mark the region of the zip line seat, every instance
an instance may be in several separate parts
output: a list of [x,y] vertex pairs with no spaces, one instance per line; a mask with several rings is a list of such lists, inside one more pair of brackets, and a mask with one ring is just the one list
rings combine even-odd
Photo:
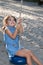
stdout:
[[26,58],[24,57],[19,56],[15,55],[14,57],[9,57],[10,64],[11,63],[17,65],[22,65],[26,64]]
[[[15,55],[16,56],[12,57],[11,56],[8,52],[8,55],[10,63],[17,65],[22,65],[27,64],[26,58],[24,57],[19,56]],[[7,50],[7,46],[6,44],[6,48]]]

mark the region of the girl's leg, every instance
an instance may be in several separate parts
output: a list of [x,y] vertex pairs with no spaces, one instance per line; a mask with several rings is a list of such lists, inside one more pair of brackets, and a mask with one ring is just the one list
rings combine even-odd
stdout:
[[42,64],[38,59],[32,52],[33,51],[28,51],[30,54],[32,58],[38,65],[42,65]]
[[27,54],[25,57],[27,58],[27,63],[28,65],[32,65],[31,56]]
[[28,65],[32,65],[31,57],[30,54],[27,53],[27,50],[23,49],[21,50],[19,50],[16,54],[16,55],[24,57],[26,57],[27,61],[27,63]]
[[27,59],[27,63],[28,65],[32,65],[31,58],[39,65],[42,65],[40,61],[39,61],[35,55],[33,55],[33,54],[30,50],[24,49],[20,50],[16,53],[16,55],[26,57]]

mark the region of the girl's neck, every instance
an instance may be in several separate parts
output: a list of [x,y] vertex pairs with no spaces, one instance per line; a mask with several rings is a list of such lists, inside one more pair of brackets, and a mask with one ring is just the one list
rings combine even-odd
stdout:
[[16,27],[14,26],[9,26],[9,25],[6,27]]

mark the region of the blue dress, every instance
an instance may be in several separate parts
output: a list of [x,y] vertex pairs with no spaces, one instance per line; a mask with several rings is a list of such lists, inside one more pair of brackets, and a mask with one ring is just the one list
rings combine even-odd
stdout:
[[[5,32],[4,36],[4,40],[7,46],[7,52],[12,56],[14,56],[18,50],[19,50],[23,47],[19,48],[19,35],[17,35],[15,39],[10,38]],[[8,26],[8,28],[13,34],[16,29],[15,27],[14,27]]]

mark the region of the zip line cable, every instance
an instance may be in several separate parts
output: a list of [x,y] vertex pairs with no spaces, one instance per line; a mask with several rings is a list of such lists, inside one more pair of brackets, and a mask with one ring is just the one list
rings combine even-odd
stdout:
[[[21,6],[20,13],[19,17],[21,17],[22,12],[23,0],[21,0]],[[19,42],[19,49],[21,45],[20,44],[20,39]],[[21,35],[20,36],[21,38]]]
[[21,0],[21,5],[20,9],[21,7],[20,12],[20,18],[22,13],[22,12],[23,0]]

